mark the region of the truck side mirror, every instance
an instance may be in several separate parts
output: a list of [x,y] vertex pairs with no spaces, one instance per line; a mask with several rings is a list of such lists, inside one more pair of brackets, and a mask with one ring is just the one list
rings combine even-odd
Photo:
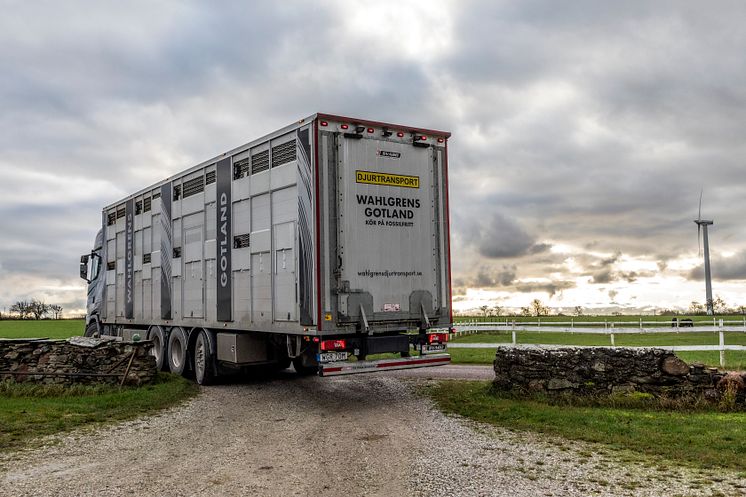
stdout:
[[88,279],[88,267],[89,255],[82,255],[80,259],[80,277],[88,282],[90,282]]

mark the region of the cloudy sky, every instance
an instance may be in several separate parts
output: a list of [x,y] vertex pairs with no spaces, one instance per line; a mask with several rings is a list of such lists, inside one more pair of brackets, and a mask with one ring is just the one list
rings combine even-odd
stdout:
[[619,308],[623,311],[686,306],[693,300],[705,300],[694,220],[700,192],[704,188],[703,215],[716,221],[711,231],[714,291],[732,305],[746,305],[746,139],[746,5],[742,2],[453,1],[325,2],[3,2],[0,31],[0,310],[19,298],[39,297],[75,313],[84,307],[84,283],[77,276],[77,257],[90,249],[100,222],[100,209],[128,193],[235,146],[318,111],[450,130],[454,299],[457,310],[486,304],[520,308],[536,297],[554,307]]

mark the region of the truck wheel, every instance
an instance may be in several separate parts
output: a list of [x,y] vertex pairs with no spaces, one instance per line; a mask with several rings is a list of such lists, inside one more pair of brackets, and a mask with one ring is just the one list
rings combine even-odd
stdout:
[[168,365],[171,372],[176,374],[185,375],[188,355],[187,337],[183,329],[179,327],[173,327],[169,336],[167,351]]
[[86,327],[84,334],[85,337],[93,337],[94,334],[98,333],[98,326],[96,322],[97,321],[91,321]]
[[168,371],[168,361],[166,360],[167,354],[167,343],[164,330],[159,326],[153,326],[148,333],[148,339],[153,342],[153,347],[151,353],[155,357],[157,370],[160,371]]
[[318,372],[318,366],[313,366],[305,365],[303,359],[304,356],[301,355],[293,359],[292,362],[295,370],[298,375],[302,376],[306,376],[314,374]]
[[208,336],[206,330],[201,330],[196,338],[194,349],[194,369],[195,379],[198,384],[206,386],[213,384],[214,380],[213,359],[210,349]]

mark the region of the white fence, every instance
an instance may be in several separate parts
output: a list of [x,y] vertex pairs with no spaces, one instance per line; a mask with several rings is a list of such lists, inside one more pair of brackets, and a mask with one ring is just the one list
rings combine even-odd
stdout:
[[[642,334],[712,332],[718,334],[719,341],[718,345],[655,345],[655,347],[673,351],[720,351],[720,366],[725,367],[725,351],[746,351],[746,345],[725,344],[725,332],[746,332],[746,319],[737,321],[720,319],[677,322],[672,324],[664,321],[576,321],[559,322],[555,321],[516,322],[511,320],[488,322],[475,321],[458,323],[454,325],[453,337],[486,332],[511,332],[512,338],[511,343],[449,343],[449,348],[495,348],[508,345],[516,347],[557,347],[563,345],[555,344],[518,344],[518,334],[522,332],[565,333],[576,334],[604,334],[608,336],[611,346],[616,346],[615,336],[621,334]],[[646,348],[638,345],[629,348]],[[593,346],[577,346],[581,347],[595,347]]]

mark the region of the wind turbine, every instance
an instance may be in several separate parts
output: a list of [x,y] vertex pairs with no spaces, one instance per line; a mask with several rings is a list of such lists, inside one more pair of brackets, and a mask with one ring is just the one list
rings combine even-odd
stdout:
[[713,304],[711,280],[710,260],[709,251],[708,230],[708,226],[714,224],[714,220],[703,220],[701,216],[702,190],[700,194],[698,217],[694,222],[698,227],[698,244],[700,248],[700,256],[702,252],[702,238],[704,242],[704,261],[705,273],[706,295],[706,309],[707,315],[714,315]]

